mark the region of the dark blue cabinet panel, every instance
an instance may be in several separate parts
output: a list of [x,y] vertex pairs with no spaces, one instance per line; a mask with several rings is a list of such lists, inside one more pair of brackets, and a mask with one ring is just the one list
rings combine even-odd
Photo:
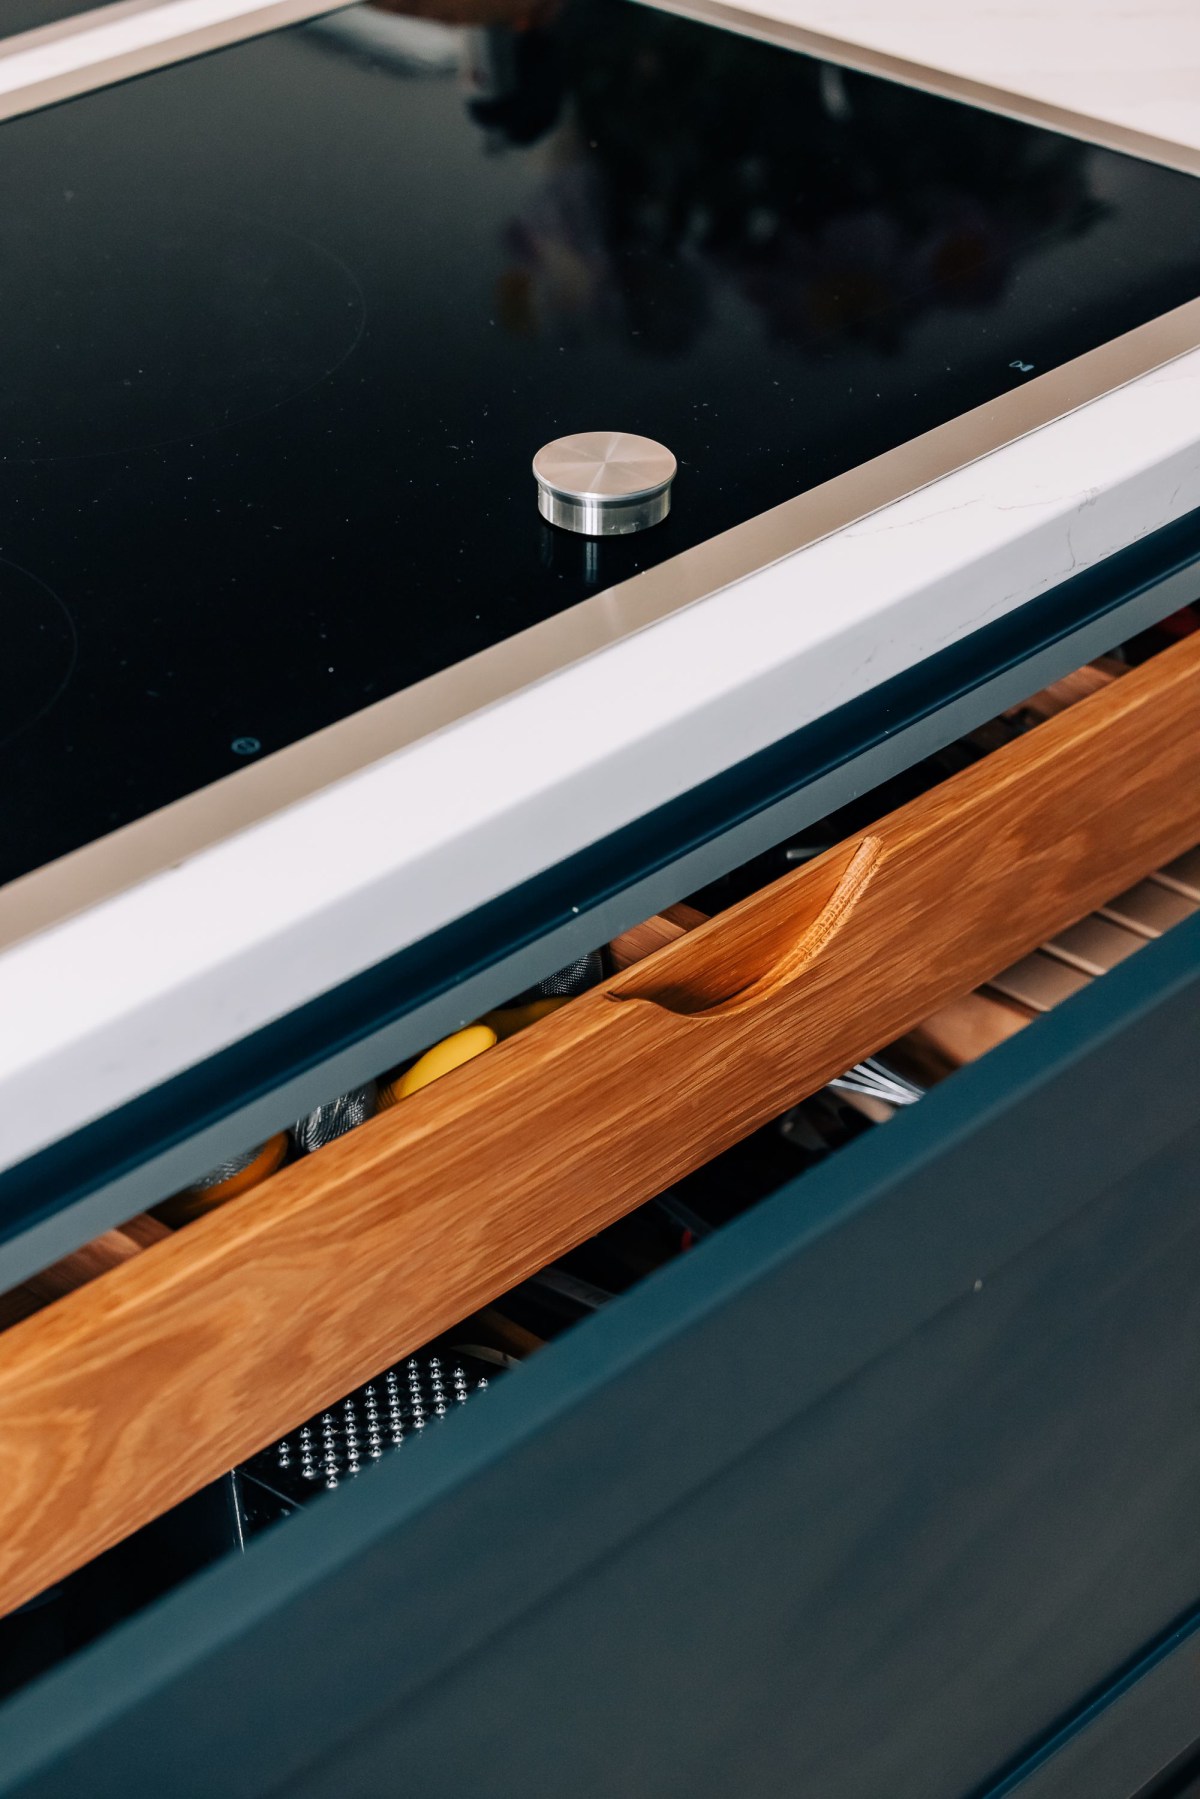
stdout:
[[820,1794],[821,1799],[957,1799],[990,1786],[1115,1680],[1200,1597],[1200,1195],[1200,921],[1184,926],[579,1329],[444,1432],[182,1590],[8,1706],[0,1753],[3,1791],[33,1795],[391,1795],[688,1795]]

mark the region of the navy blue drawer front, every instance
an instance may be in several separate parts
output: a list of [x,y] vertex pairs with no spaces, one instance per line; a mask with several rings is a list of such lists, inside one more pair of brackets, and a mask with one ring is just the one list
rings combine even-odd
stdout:
[[[1170,1758],[1160,1742],[1124,1755],[1110,1785],[1070,1786],[1070,1721],[1189,1613],[1200,1594],[1200,1441],[1195,1402],[1200,1366],[1200,1090],[1200,919],[1170,935],[580,1328],[445,1431],[211,1571],[8,1705],[0,1734],[4,1792],[34,1795],[441,1796],[821,1794],[822,1799],[960,1799],[990,1790],[1026,1760],[1037,1791],[1126,1797]],[[1200,1738],[1200,1687],[1191,1720],[1185,1705],[1172,1730]]]

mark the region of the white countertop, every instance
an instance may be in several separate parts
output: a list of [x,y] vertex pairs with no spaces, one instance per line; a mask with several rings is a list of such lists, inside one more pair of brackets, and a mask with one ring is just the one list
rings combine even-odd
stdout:
[[[1200,505],[1200,352],[1193,352],[732,587],[437,735],[398,753],[134,889],[0,955],[0,1168],[8,1165],[480,904],[1143,536]],[[935,48],[977,78],[1012,80],[1016,4],[919,6],[903,32],[883,4],[842,9],[775,0],[779,16],[816,28],[879,33],[872,43],[928,60]],[[1160,133],[1173,104],[1184,119],[1183,68],[1197,57],[1198,23],[1181,8],[1146,8],[1160,35],[1163,114],[1137,122]],[[1030,4],[1030,83],[1061,82],[1054,103],[1079,107],[1083,95],[1054,74],[1052,48],[1083,19],[1083,3],[1052,8],[1059,32]],[[1140,39],[1143,105],[1151,104],[1142,10],[1127,34]],[[1180,54],[1171,57],[1168,19],[1178,19]],[[1081,81],[1096,58],[1093,31]],[[1200,141],[1200,103],[1189,113]]]
[[745,7],[843,41],[922,64],[1200,150],[1200,7],[1195,0],[763,0]]

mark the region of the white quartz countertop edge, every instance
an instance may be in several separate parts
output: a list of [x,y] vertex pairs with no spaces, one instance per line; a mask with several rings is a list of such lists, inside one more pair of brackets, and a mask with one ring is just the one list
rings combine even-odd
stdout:
[[1200,505],[1200,352],[1192,352],[844,530],[503,702],[367,768],[137,887],[0,954],[0,1169],[14,1163],[554,864]]

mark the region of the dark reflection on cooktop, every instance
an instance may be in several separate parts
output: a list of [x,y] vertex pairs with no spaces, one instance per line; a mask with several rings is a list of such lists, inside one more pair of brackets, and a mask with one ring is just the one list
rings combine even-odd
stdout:
[[495,151],[544,139],[552,149],[546,174],[504,229],[510,260],[497,292],[508,330],[620,334],[648,355],[683,357],[706,329],[726,329],[730,309],[744,307],[771,341],[819,357],[868,347],[899,352],[920,320],[943,309],[994,309],[1025,256],[1087,231],[1107,211],[1082,145],[939,105],[914,133],[910,95],[879,82],[859,82],[838,68],[762,52],[761,46],[714,31],[679,34],[678,21],[624,9],[601,39],[582,31],[583,12],[569,13],[552,34],[476,31],[464,66],[479,90],[468,106]]
[[[1200,283],[1200,199],[1192,179],[621,0],[423,0],[422,16],[364,5],[0,126],[1,553],[38,572],[68,603],[80,635],[79,669],[58,702],[0,755],[0,880],[18,874],[240,767],[246,752],[265,755],[828,479],[1194,296]],[[562,432],[616,428],[666,442],[681,464],[669,521],[642,536],[586,544],[541,524],[529,462],[539,445]],[[797,594],[797,605],[836,605],[837,595]]]
[[0,0],[0,37],[7,37],[40,28],[82,15],[94,8],[101,0]]
[[[336,368],[354,348],[363,325],[362,297],[352,273],[322,246],[264,221],[225,211],[141,208],[120,187],[85,185],[81,193],[67,189],[37,217],[0,215],[0,335],[6,368],[0,427],[0,459],[41,458],[120,451],[216,431],[282,404]],[[31,288],[41,295],[36,311],[26,304]]]
[[33,576],[11,565],[0,561],[0,751],[51,709],[67,687],[76,660],[77,644],[73,623],[61,600]]

